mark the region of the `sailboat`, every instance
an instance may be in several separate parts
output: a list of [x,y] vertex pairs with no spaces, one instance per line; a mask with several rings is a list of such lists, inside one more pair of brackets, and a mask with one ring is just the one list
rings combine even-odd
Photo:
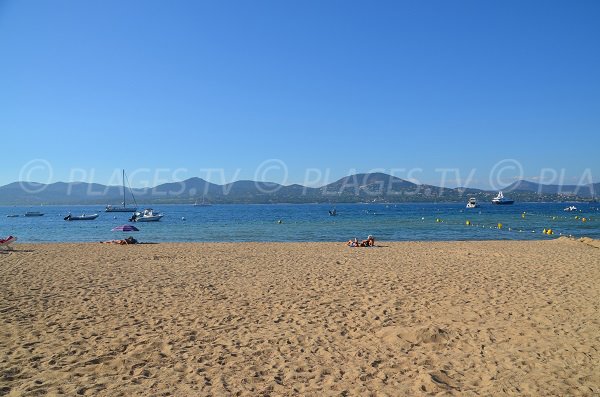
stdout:
[[130,188],[130,192],[132,196],[133,200],[136,205],[136,206],[132,207],[127,207],[126,203],[125,182],[125,172],[123,169],[122,174],[122,179],[123,197],[123,201],[121,206],[117,206],[109,205],[106,206],[105,212],[135,212],[137,211],[137,203],[135,202],[135,198],[132,193]]
[[199,206],[203,207],[207,206],[211,206],[211,204],[207,202],[205,202],[205,199],[203,195],[202,202],[200,203],[198,203],[197,199],[193,205],[194,206],[196,207]]

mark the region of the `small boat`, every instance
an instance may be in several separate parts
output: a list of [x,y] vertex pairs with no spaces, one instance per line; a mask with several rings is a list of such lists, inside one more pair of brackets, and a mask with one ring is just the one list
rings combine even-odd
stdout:
[[135,212],[131,218],[130,217],[129,221],[138,222],[146,222],[159,221],[164,215],[160,213],[155,213],[154,210],[149,208],[150,209],[146,209],[142,212]]
[[505,198],[501,190],[496,197],[492,200],[492,204],[499,205],[512,205],[514,202],[514,200],[512,200]]
[[479,203],[478,205],[476,198],[469,198],[468,202],[466,206],[466,208],[470,209],[471,208],[477,208],[479,207]]
[[337,212],[335,208],[333,210],[329,210],[329,215],[332,216],[337,216]]
[[96,219],[99,215],[100,214],[95,214],[89,215],[83,214],[79,216],[72,216],[70,213],[63,219],[67,221],[84,220],[92,220]]
[[19,217],[21,215],[15,214],[10,214],[8,215],[5,216],[11,218],[15,217]]
[[211,206],[211,204],[205,201],[204,196],[201,203],[200,203],[196,200],[193,206],[198,207],[204,207]]
[[106,205],[105,212],[135,212],[137,209],[137,207],[126,207],[125,205],[119,206]]
[[570,206],[565,208],[564,207],[564,211],[568,212],[577,211],[577,208],[574,206]]
[[33,217],[42,216],[45,214],[37,211],[29,211],[25,213],[26,218],[27,217]]
[[[122,206],[118,206],[108,205],[106,207],[105,212],[133,212],[137,211],[137,207],[127,207],[126,203],[125,182],[125,172],[123,169],[122,174],[122,181],[123,197],[123,201],[121,205]],[[133,194],[130,187],[130,193],[132,197],[135,204],[135,198]]]

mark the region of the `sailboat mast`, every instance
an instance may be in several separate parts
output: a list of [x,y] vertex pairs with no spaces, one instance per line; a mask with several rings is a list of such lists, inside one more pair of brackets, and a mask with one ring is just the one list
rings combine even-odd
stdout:
[[124,168],[122,171],[122,180],[123,198],[123,206],[125,209],[126,205],[126,201],[125,186],[125,177]]

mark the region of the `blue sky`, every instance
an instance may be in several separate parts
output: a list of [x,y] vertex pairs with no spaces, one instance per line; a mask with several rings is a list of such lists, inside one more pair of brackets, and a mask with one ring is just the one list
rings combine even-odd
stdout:
[[277,182],[319,185],[356,172],[379,170],[425,183],[490,187],[517,177],[569,183],[600,181],[600,1],[517,1],[377,1],[210,1],[0,1],[0,133],[4,137],[0,157],[0,185],[23,179],[45,182],[80,180],[102,183],[118,183],[119,168],[127,168],[135,187],[198,176],[220,183],[240,179],[265,179]]

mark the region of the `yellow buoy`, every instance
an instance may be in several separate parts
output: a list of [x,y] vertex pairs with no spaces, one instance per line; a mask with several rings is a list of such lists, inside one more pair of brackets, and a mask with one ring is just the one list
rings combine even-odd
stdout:
[[545,234],[547,233],[547,230],[545,229],[543,229],[542,233]]
[[554,233],[552,229],[548,229],[547,234],[549,235],[553,235]]
[[588,220],[586,218],[582,218],[582,222],[586,222]]
[[525,218],[525,214],[524,212],[521,216],[524,220]]
[[498,223],[497,227],[499,228],[497,229],[502,229],[503,226],[502,223]]
[[470,220],[467,220],[466,223],[467,226],[470,226],[471,224]]

